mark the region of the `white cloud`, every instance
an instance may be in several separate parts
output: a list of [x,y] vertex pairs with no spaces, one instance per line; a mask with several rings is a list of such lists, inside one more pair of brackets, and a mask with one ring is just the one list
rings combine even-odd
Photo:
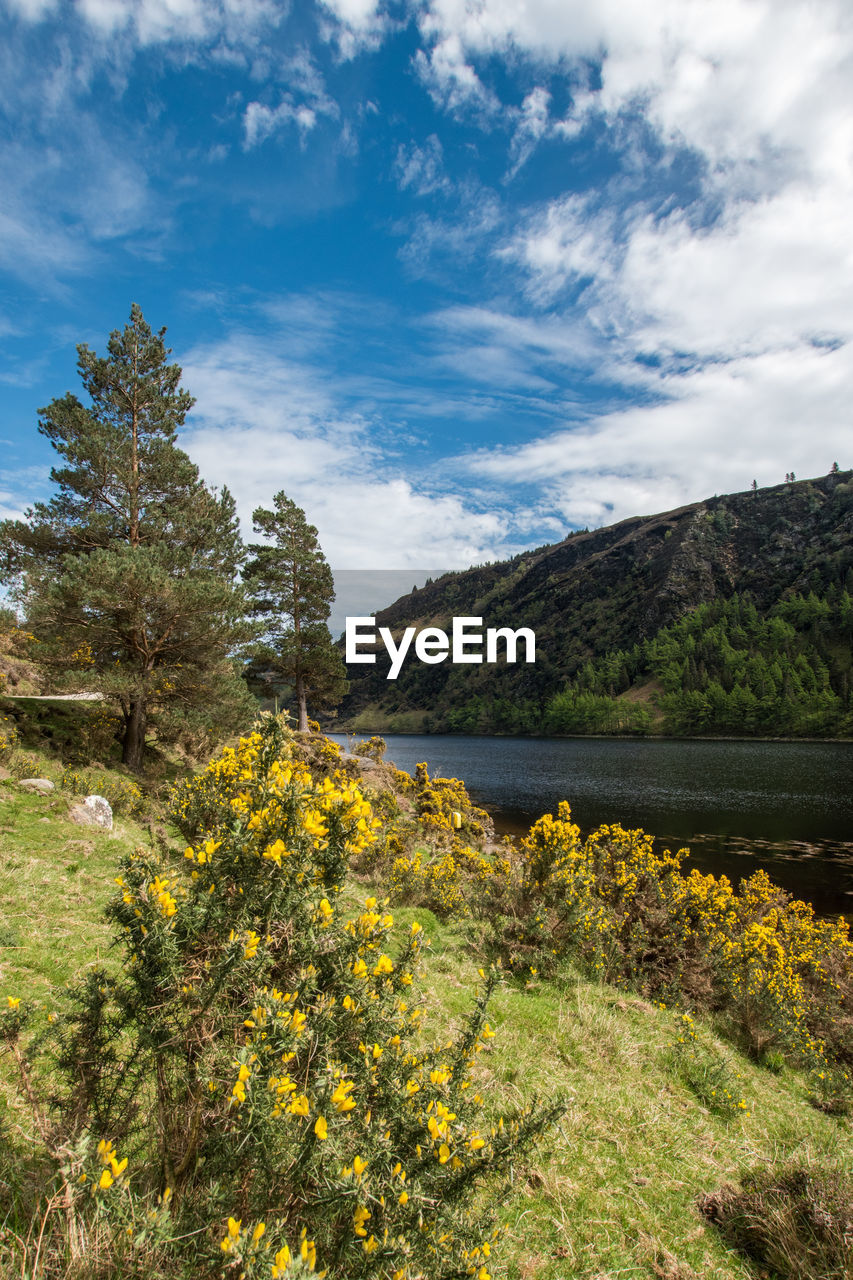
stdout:
[[[604,411],[555,435],[514,449],[482,451],[475,460],[478,473],[498,481],[541,486],[543,510],[555,507],[575,522],[596,524],[720,491],[780,481],[787,469],[805,475],[823,472],[845,451],[853,380],[853,257],[849,234],[853,211],[853,11],[834,0],[719,0],[619,0],[510,3],[496,0],[430,0],[420,28],[433,54],[452,48],[452,65],[470,70],[469,94],[476,104],[482,95],[479,75],[491,57],[581,77],[571,110],[563,121],[552,120],[545,90],[533,90],[522,108],[502,107],[504,122],[516,130],[510,148],[510,177],[544,136],[575,137],[593,116],[609,127],[610,144],[622,154],[622,174],[601,189],[566,195],[530,209],[496,253],[522,267],[528,300],[543,313],[514,335],[507,316],[502,340],[520,368],[553,368],[560,355],[543,349],[570,320],[598,354],[589,366],[642,404]],[[665,170],[691,153],[696,163],[690,192]],[[579,59],[600,60],[600,84],[583,78]],[[642,143],[638,123],[653,131],[664,163]],[[457,112],[467,83],[459,76],[446,106]],[[542,350],[531,337],[539,328],[544,334]]]
[[[549,132],[549,111],[551,96],[549,92],[541,87],[536,87],[524,98],[510,149],[511,166],[507,177],[513,177],[530,157],[541,139]],[[564,126],[561,131],[565,133]]]
[[249,102],[243,114],[244,148],[250,149],[289,125],[295,125],[303,139],[314,129],[320,118],[337,119],[340,113],[337,103],[327,94],[323,78],[306,49],[302,49],[282,63],[278,73],[295,92],[286,91],[277,107],[272,108],[258,101]]
[[457,262],[471,259],[484,253],[484,246],[504,224],[505,212],[492,192],[473,184],[463,184],[458,188],[459,204],[453,212],[444,217],[432,216],[425,212],[418,215],[409,223],[397,225],[396,231],[405,233],[407,238],[400,252],[401,259],[412,269],[423,273],[434,265],[436,259],[446,255]]
[[390,25],[387,16],[381,12],[381,0],[319,0],[323,8],[333,19],[326,25],[323,33],[327,39],[335,43],[342,59],[351,59],[361,52],[377,49]]
[[437,135],[431,134],[422,148],[414,144],[408,148],[403,145],[398,146],[394,164],[394,175],[401,190],[410,189],[420,196],[426,196],[438,192],[449,193],[453,188],[444,168],[443,149]]
[[13,12],[30,22],[38,22],[57,9],[58,0],[7,0],[7,3]]
[[226,341],[193,350],[183,359],[184,381],[198,398],[190,426],[181,440],[209,483],[226,484],[235,495],[250,537],[249,514],[256,506],[270,504],[273,494],[282,488],[303,507],[318,530],[326,558],[338,568],[395,568],[431,564],[462,566],[493,556],[508,545],[505,514],[473,510],[460,496],[405,478],[374,442],[374,424],[339,408],[340,390],[307,363],[295,364],[275,350],[268,337],[234,334]]
[[[49,478],[49,468],[45,466],[30,466],[13,469],[0,470],[0,519],[23,519],[26,511],[35,501],[43,497]],[[12,442],[2,441],[6,445]]]
[[79,112],[60,129],[53,146],[37,146],[38,135],[28,144],[22,139],[0,146],[0,166],[6,177],[0,196],[0,266],[12,274],[54,288],[58,279],[94,266],[105,243],[156,223],[159,236],[168,222],[151,193],[146,172],[122,147],[103,135],[98,124],[87,112]]
[[623,354],[640,353],[666,358],[674,354],[700,359],[724,359],[853,338],[853,316],[848,305],[853,287],[853,253],[850,248],[851,192],[841,183],[819,188],[793,182],[777,194],[759,200],[733,199],[710,226],[692,226],[689,209],[656,218],[641,208],[620,217],[612,210],[599,211],[590,199],[574,196],[551,204],[535,215],[501,252],[517,260],[529,275],[531,297],[550,305],[566,286],[585,288],[583,304],[590,321],[619,340]]
[[466,460],[474,473],[502,483],[538,486],[543,509],[560,511],[571,523],[597,525],[643,513],[651,513],[717,493],[746,490],[754,477],[760,485],[781,483],[787,470],[805,476],[826,473],[834,460],[850,465],[849,405],[853,396],[853,360],[849,349],[803,348],[705,366],[681,377],[663,376],[656,389],[670,396],[663,404],[635,405],[515,448],[481,451]]
[[88,24],[104,36],[111,36],[127,30],[143,45],[171,42],[190,43],[209,42],[221,37],[240,43],[252,43],[259,30],[277,23],[283,8],[272,0],[76,0],[77,11]]
[[0,197],[0,266],[11,274],[30,280],[35,276],[43,286],[45,278],[81,270],[90,260],[90,251],[77,230],[70,230],[48,216],[41,215],[25,205],[15,193],[8,192]]
[[[442,309],[429,317],[429,324],[441,340],[443,362],[478,380],[493,380],[493,385],[523,387],[538,391],[553,390],[554,382],[544,379],[539,370],[546,370],[549,378],[602,363],[607,355],[600,337],[582,318],[553,316],[535,318],[515,316],[493,308],[458,306]],[[550,412],[559,413],[559,399],[554,399]]]
[[244,145],[247,150],[259,144],[288,124],[295,124],[303,135],[311,130],[316,123],[316,112],[304,104],[298,107],[294,106],[290,101],[284,100],[274,109],[255,101],[248,103],[243,115]]
[[421,79],[435,102],[454,114],[475,110],[486,118],[499,113],[500,105],[495,94],[484,85],[466,56],[462,41],[457,34],[451,33],[437,40],[428,52],[418,50],[415,57],[415,66]]
[[612,122],[622,113],[640,111],[666,146],[691,148],[705,159],[710,172],[753,192],[772,189],[792,176],[840,176],[848,171],[853,124],[850,108],[850,86],[853,81],[853,10],[841,0],[684,0],[530,0],[522,5],[500,0],[430,0],[419,23],[430,52],[423,57],[457,108],[466,95],[479,102],[485,92],[473,64],[492,55],[516,61],[525,58],[554,68],[572,66],[582,79],[581,60],[601,60],[601,84],[594,92],[584,83],[564,127],[575,132],[584,113],[600,113]]

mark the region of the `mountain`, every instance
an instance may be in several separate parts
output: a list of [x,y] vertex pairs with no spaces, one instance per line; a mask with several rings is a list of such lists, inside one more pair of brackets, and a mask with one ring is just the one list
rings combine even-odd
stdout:
[[[581,685],[595,667],[634,654],[608,694],[597,674],[599,694],[646,708],[640,723],[614,727],[668,729],[659,701],[664,690],[649,653],[657,636],[714,602],[741,600],[763,620],[785,601],[812,595],[830,609],[819,628],[806,608],[803,645],[822,646],[830,685],[834,674],[837,695],[849,703],[849,639],[841,622],[841,594],[853,595],[853,471],[834,471],[825,477],[712,498],[657,515],[632,518],[606,528],[576,532],[557,544],[541,547],[508,560],[448,574],[403,597],[376,615],[376,624],[390,629],[396,640],[407,627],[436,626],[449,633],[453,616],[482,617],[484,628],[532,628],[536,637],[536,663],[424,664],[410,653],[395,680],[386,679],[391,663],[383,645],[377,645],[375,665],[349,666],[350,692],[340,709],[339,721],[354,728],[396,731],[554,732],[554,698]],[[710,732],[718,728],[712,717],[702,728]],[[708,614],[707,625],[717,626],[721,618]],[[764,643],[753,627],[754,648]],[[687,626],[695,648],[697,627]],[[736,643],[743,629],[735,617]],[[695,662],[689,679],[701,677]]]

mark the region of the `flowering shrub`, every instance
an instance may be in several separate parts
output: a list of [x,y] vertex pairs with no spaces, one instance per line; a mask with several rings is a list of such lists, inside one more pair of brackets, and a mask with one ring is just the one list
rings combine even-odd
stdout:
[[690,1014],[682,1013],[678,1019],[677,1035],[673,1045],[673,1055],[676,1072],[699,1100],[710,1110],[725,1116],[731,1116],[750,1110],[738,1083],[741,1078],[740,1073],[733,1072],[726,1058],[715,1048],[711,1048],[701,1043],[697,1034],[695,1022]]
[[71,761],[83,764],[93,761],[107,761],[117,753],[117,747],[122,731],[122,716],[105,702],[88,704],[78,716],[75,726],[73,736],[63,751],[63,756]]
[[452,845],[462,842],[482,843],[492,825],[486,812],[472,804],[463,782],[454,778],[430,778],[426,763],[417,763],[415,774],[415,797],[418,825],[422,832],[442,842]]
[[42,775],[44,770],[44,763],[42,757],[33,752],[22,750],[15,746],[6,756],[6,766],[14,778],[21,779]]
[[[340,890],[349,860],[376,840],[376,820],[359,789],[345,776],[316,778],[296,757],[290,735],[271,717],[173,794],[172,814],[187,843],[181,856],[139,849],[123,863],[111,912],[125,956],[118,978],[91,971],[62,1030],[58,1067],[67,1084],[58,1105],[66,1149],[90,1131],[106,1145],[106,1207],[128,1246],[126,1191],[135,1196],[135,1221],[160,1221],[160,1256],[194,1273],[270,1278],[307,1274],[409,1280],[472,1276],[488,1280],[496,1228],[477,1191],[504,1171],[562,1112],[561,1104],[523,1108],[503,1118],[489,1117],[476,1084],[476,1060],[492,1037],[485,1010],[496,977],[486,979],[459,1034],[432,1047],[423,1040],[416,970],[424,935],[416,923],[404,939],[394,938],[392,914],[372,896],[349,919],[341,909]],[[64,1179],[77,1217],[91,1212],[84,1185]],[[130,1163],[117,1175],[110,1160],[117,1150]]]
[[137,784],[119,774],[98,770],[76,770],[67,766],[62,774],[61,785],[63,789],[77,795],[99,794],[109,802],[114,814],[124,813],[134,816],[143,815],[145,808],[145,797]]
[[0,720],[0,764],[7,765],[15,750],[18,739],[17,728],[9,718],[5,717]]
[[[506,857],[488,856],[451,839],[449,851],[399,853],[393,863],[391,884],[396,896],[419,899],[443,915],[478,916],[486,921],[491,947],[513,971],[526,974],[533,967],[544,974],[569,953],[596,977],[654,994],[686,999],[695,1006],[724,1011],[738,1038],[759,1057],[785,1050],[814,1072],[816,1104],[841,1112],[849,1103],[853,1062],[853,946],[846,921],[819,920],[810,905],[794,900],[759,871],[735,890],[727,878],[682,869],[688,851],[656,853],[650,834],[604,824],[583,840],[566,801],[560,803],[557,815],[545,814]],[[418,768],[422,795],[435,791],[425,772]],[[434,820],[438,830],[446,816],[441,809]]]

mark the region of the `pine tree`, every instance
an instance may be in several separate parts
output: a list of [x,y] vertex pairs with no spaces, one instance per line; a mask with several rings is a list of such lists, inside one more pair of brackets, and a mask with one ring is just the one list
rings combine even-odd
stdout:
[[256,651],[255,665],[263,664],[292,687],[298,710],[298,729],[308,730],[307,704],[310,697],[313,706],[336,704],[346,691],[346,668],[326,626],[335,592],[331,571],[319,546],[316,527],[308,524],[304,512],[282,491],[274,495],[274,510],[259,508],[253,512],[254,532],[273,540],[273,544],[253,544],[248,548],[251,557],[243,573],[252,601],[252,612],[262,620],[263,639]]
[[0,525],[0,545],[47,667],[56,673],[54,683],[85,681],[119,706],[123,720],[123,761],[135,770],[141,769],[147,727],[156,720],[161,739],[168,726],[230,728],[245,717],[248,696],[229,656],[235,644],[248,636],[243,593],[236,579],[243,554],[233,500],[225,488],[218,496],[204,485],[193,462],[174,442],[194,399],[180,387],[180,366],[168,363],[163,329],[154,334],[134,303],[127,326],[110,334],[107,356],[99,357],[84,344],[78,347],[78,369],[91,406],[87,407],[70,392],[40,411],[39,431],[49,440],[65,464],[50,471],[59,492],[47,503],[36,503],[24,520]]

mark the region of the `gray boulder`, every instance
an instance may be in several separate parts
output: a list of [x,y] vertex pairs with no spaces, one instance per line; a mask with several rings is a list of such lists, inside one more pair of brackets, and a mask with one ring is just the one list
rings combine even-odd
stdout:
[[44,778],[27,778],[19,781],[18,785],[22,788],[29,791],[44,794],[49,794],[55,790],[54,783],[48,779]]
[[104,797],[96,795],[89,795],[81,802],[74,803],[71,808],[69,814],[71,820],[81,825],[96,827],[108,831],[113,828],[113,814],[110,804]]

